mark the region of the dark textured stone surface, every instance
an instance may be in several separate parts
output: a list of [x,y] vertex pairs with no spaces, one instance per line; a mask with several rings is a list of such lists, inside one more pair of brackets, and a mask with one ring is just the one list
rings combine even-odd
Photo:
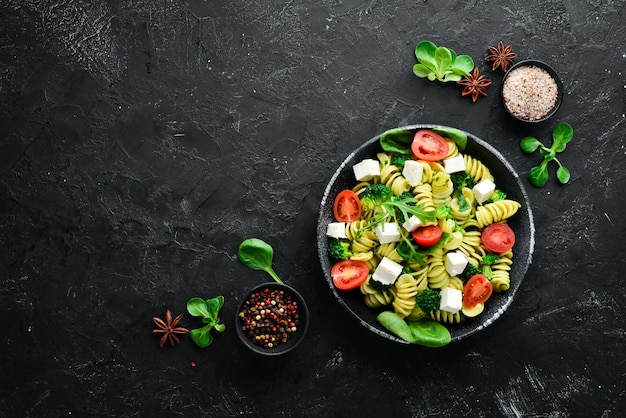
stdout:
[[[485,1],[362,1],[280,2],[148,0],[70,1],[5,0],[0,7],[0,182],[0,319],[4,327],[0,341],[1,416],[202,416],[271,415],[524,416],[622,416],[626,410],[624,245],[623,196],[626,191],[624,1],[511,1],[503,5]],[[338,305],[323,278],[316,251],[315,230],[319,204],[326,183],[340,162],[363,142],[390,127],[432,122],[462,128],[495,145],[520,173],[526,173],[538,160],[519,151],[518,140],[529,134],[548,141],[555,122],[562,120],[574,126],[575,138],[560,158],[572,171],[571,183],[561,187],[552,176],[545,188],[528,187],[538,233],[534,261],[513,304],[501,318],[479,334],[439,350],[400,346],[367,332]],[[269,277],[241,266],[235,256],[239,242],[253,235],[274,245],[276,272],[302,293],[309,303],[311,323],[304,345],[282,358],[260,358],[237,341],[233,313],[246,290]],[[501,77],[484,63],[485,49],[499,40],[512,44],[519,57],[548,61],[561,76],[565,89],[564,103],[551,121],[532,126],[512,121],[497,100]],[[414,45],[424,38],[471,56],[493,82],[487,97],[473,103],[455,86],[427,82],[412,75]],[[150,317],[184,312],[186,300],[194,296],[210,297],[224,294],[223,320],[228,330],[202,351],[186,338],[176,347],[159,348]],[[184,323],[193,328],[197,322],[187,314]]]

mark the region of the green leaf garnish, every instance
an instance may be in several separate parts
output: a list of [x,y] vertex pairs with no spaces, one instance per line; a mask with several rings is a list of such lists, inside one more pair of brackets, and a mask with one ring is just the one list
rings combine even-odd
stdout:
[[410,343],[422,345],[428,347],[435,348],[445,346],[451,341],[451,336],[449,331],[445,326],[438,322],[430,319],[424,318],[418,321],[406,321],[398,315],[390,311],[383,311],[377,317],[378,322],[389,331],[400,338]]
[[520,147],[524,153],[533,153],[538,149],[540,154],[543,158],[541,163],[530,170],[528,174],[529,181],[536,187],[542,187],[546,184],[549,177],[548,166],[549,162],[554,161],[558,166],[556,175],[559,182],[565,184],[569,182],[570,178],[570,171],[557,159],[557,153],[563,152],[573,137],[573,128],[568,124],[564,122],[559,122],[555,127],[552,134],[553,141],[551,147],[547,147],[541,142],[535,138],[528,136],[523,138],[520,142]]
[[250,238],[241,243],[238,250],[238,257],[241,263],[250,268],[256,270],[262,270],[269,274],[275,281],[282,284],[283,283],[273,269],[272,265],[274,252],[272,247],[261,239],[254,238]]
[[[382,149],[387,152],[405,155],[411,155],[411,145],[415,136],[414,132],[401,128],[394,128],[386,131],[381,135],[379,141]],[[467,134],[463,131],[455,128],[447,127],[433,127],[432,130],[450,139],[455,142],[460,151],[465,150],[468,141]]]
[[564,122],[559,122],[555,127],[553,131],[553,144],[551,148],[552,149],[557,152],[561,152],[565,150],[567,143],[570,142],[573,137],[573,128],[568,124]]
[[533,137],[527,136],[522,139],[520,143],[520,146],[523,152],[527,153],[531,153],[537,150],[542,145],[540,141]]
[[221,333],[225,330],[225,325],[220,323],[219,312],[224,302],[223,296],[219,296],[205,300],[198,297],[190,298],[187,303],[187,310],[191,316],[202,317],[202,321],[205,325],[202,327],[190,330],[190,336],[199,348],[204,348],[212,344],[213,339],[211,332],[212,328]]
[[570,177],[570,173],[568,169],[567,168],[563,166],[559,166],[559,167],[556,174],[557,175],[557,179],[563,184],[565,184],[569,181]]
[[411,144],[415,135],[413,132],[400,128],[395,128],[386,131],[382,134],[379,141],[382,149],[387,152],[407,155],[411,153]]
[[437,80],[443,82],[457,82],[464,76],[468,76],[474,67],[474,63],[471,57],[467,55],[457,55],[454,50],[441,46],[438,47],[430,41],[422,41],[416,45],[415,52],[418,63],[413,66],[413,72],[417,77],[426,78],[431,81]]
[[432,130],[449,138],[456,143],[457,147],[461,151],[465,150],[467,143],[467,135],[465,132],[455,128],[445,127],[435,127],[437,128],[432,128]]
[[528,174],[530,182],[537,187],[543,187],[546,183],[548,179],[548,161],[544,159],[540,165],[532,168],[531,169]]
[[187,309],[191,316],[202,317],[208,318],[211,315],[208,310],[206,302],[201,298],[196,297],[190,299],[187,303]]

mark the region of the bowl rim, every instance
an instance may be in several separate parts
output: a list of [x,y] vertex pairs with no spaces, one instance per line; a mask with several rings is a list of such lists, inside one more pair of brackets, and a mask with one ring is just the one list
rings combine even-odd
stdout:
[[[308,307],[304,298],[296,289],[289,285],[275,281],[271,282],[265,282],[248,289],[245,293],[235,312],[235,322],[238,336],[244,345],[254,352],[266,356],[275,356],[284,354],[292,351],[303,341],[308,329],[310,320]],[[300,319],[300,325],[296,334],[290,338],[287,342],[271,348],[265,348],[254,344],[242,330],[239,316],[244,304],[251,294],[264,288],[277,289],[282,289],[290,293],[298,302]]]
[[[464,339],[477,333],[490,325],[504,313],[513,301],[523,279],[526,275],[532,262],[535,244],[535,231],[534,218],[528,194],[519,175],[509,162],[497,149],[474,134],[455,127],[466,134],[468,138],[468,146],[472,140],[478,147],[483,148],[497,159],[511,175],[521,194],[522,204],[527,214],[528,226],[528,253],[523,265],[519,266],[520,278],[519,283],[506,291],[508,295],[503,304],[490,318],[466,332],[456,332],[452,328],[451,333],[451,343]],[[330,261],[327,252],[327,241],[320,238],[325,235],[328,222],[324,214],[324,209],[331,198],[330,193],[337,179],[342,173],[348,164],[353,164],[355,156],[361,153],[367,148],[378,142],[384,131],[363,143],[351,152],[342,162],[331,177],[325,188],[319,208],[319,214],[317,226],[317,234],[318,254],[325,280],[339,303],[365,328],[377,335],[389,340],[406,345],[412,344],[384,330],[377,328],[364,319],[348,305],[341,294],[332,284],[332,278],[328,277]],[[392,129],[403,129],[415,132],[420,129],[452,128],[446,125],[425,123],[397,127]]]
[[[558,110],[562,104],[564,92],[564,86],[558,74],[550,65],[543,61],[535,59],[526,59],[516,63],[507,70],[503,77],[500,89],[500,98],[505,111],[511,116],[517,120],[528,123],[537,123],[545,121],[554,115]],[[508,107],[505,102],[504,95],[504,88],[506,80],[512,71],[525,66],[536,66],[545,70],[554,80],[557,86],[557,100],[552,109],[541,118],[532,120],[522,118],[514,114]]]

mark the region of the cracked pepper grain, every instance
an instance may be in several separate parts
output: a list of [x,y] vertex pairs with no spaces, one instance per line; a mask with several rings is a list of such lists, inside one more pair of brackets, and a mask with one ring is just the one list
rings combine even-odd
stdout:
[[558,89],[557,84],[547,71],[539,67],[532,65],[518,67],[510,72],[504,83],[503,90],[503,95],[504,103],[511,113],[520,118],[531,121],[543,118],[556,105],[558,96]]
[[298,302],[293,300],[292,296],[282,290],[273,290],[266,288],[250,295],[238,315],[241,321],[241,327],[244,332],[253,343],[264,348],[271,348],[285,343],[296,334],[300,320]]

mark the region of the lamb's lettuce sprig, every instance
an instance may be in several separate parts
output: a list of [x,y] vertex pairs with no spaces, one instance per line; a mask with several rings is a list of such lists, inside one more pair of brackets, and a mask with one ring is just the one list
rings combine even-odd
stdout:
[[555,127],[552,134],[553,140],[551,147],[547,147],[536,138],[529,136],[523,138],[520,143],[521,150],[526,153],[532,153],[539,149],[539,152],[543,159],[540,164],[532,168],[528,174],[529,181],[536,187],[543,187],[547,182],[549,176],[548,169],[548,165],[550,161],[554,161],[558,165],[556,176],[560,183],[565,184],[569,182],[570,178],[570,171],[556,158],[556,154],[564,151],[567,145],[573,137],[573,128],[567,123],[563,122],[559,122]]
[[441,82],[458,82],[464,76],[468,76],[474,67],[474,63],[471,57],[467,55],[457,55],[455,51],[449,48],[441,46],[436,46],[432,41],[422,41],[415,47],[415,53],[418,63],[413,66],[413,72],[417,77],[426,78],[431,81],[437,80]]

